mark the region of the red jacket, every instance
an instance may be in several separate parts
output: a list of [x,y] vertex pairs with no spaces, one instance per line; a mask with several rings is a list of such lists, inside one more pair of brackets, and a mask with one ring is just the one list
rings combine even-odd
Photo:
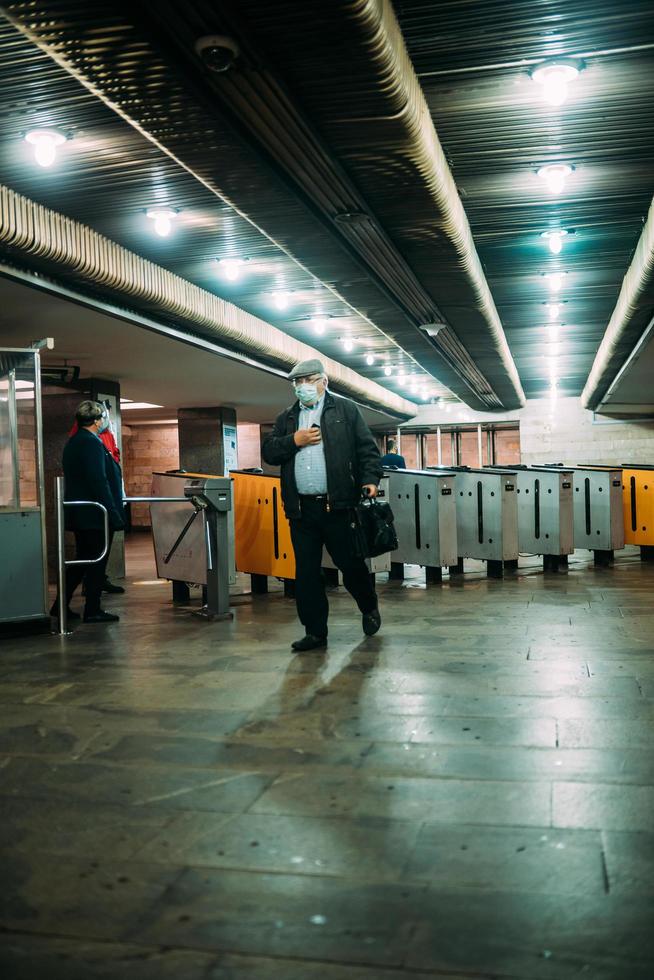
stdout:
[[[120,464],[120,453],[113,434],[110,429],[107,429],[98,436],[108,450],[112,455],[116,463]],[[69,433],[69,437],[72,437],[78,431],[79,427],[76,420]]]

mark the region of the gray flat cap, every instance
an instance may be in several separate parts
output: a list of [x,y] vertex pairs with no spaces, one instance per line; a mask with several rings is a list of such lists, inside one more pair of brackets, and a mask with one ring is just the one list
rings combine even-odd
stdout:
[[312,358],[297,363],[288,376],[289,380],[300,377],[310,376],[316,374],[324,375],[325,371],[323,363],[318,358]]

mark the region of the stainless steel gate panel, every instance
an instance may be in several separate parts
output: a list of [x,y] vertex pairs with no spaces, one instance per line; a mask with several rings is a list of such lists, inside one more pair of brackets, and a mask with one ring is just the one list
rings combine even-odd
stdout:
[[574,547],[595,550],[612,551],[624,548],[625,542],[622,494],[622,469],[596,469],[580,467],[573,470],[574,504]]
[[[154,505],[150,508],[157,575],[161,578],[200,585],[207,585],[207,553],[204,526],[201,520],[194,521],[168,563],[164,563],[164,558],[170,551],[193,511],[189,503],[168,502]],[[152,487],[152,496],[165,497],[184,497],[184,489],[194,475],[181,473],[169,474],[153,472]],[[232,507],[228,514],[228,527],[230,560],[229,583],[234,584],[236,580],[234,558],[234,512]]]
[[458,557],[492,561],[515,561],[518,557],[518,521],[516,483],[516,472],[511,470],[470,470],[456,472],[455,487],[457,518]]
[[544,468],[525,468],[516,470],[518,518],[518,534],[520,551],[534,554],[551,555],[569,555],[574,549],[573,496],[573,473],[569,470],[551,470]]
[[393,511],[399,547],[391,556],[394,562],[434,567],[455,565],[458,561],[455,484],[456,473],[447,471],[399,470],[388,469],[386,473],[389,479],[389,501]]

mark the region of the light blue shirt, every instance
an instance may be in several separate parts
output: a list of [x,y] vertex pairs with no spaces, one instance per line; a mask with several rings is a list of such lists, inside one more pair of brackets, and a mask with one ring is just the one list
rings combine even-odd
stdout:
[[[303,447],[296,453],[294,464],[294,471],[298,493],[302,495],[319,495],[327,493],[327,479],[323,440],[316,445],[311,445]],[[299,421],[298,426],[300,430],[310,428],[315,423],[320,425],[324,402],[324,394],[315,405],[308,407],[300,404]]]

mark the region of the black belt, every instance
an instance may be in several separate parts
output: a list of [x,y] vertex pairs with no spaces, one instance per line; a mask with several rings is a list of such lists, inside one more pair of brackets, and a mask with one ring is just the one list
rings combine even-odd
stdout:
[[302,499],[323,500],[328,499],[328,494],[309,495],[303,494],[299,494],[301,500]]

